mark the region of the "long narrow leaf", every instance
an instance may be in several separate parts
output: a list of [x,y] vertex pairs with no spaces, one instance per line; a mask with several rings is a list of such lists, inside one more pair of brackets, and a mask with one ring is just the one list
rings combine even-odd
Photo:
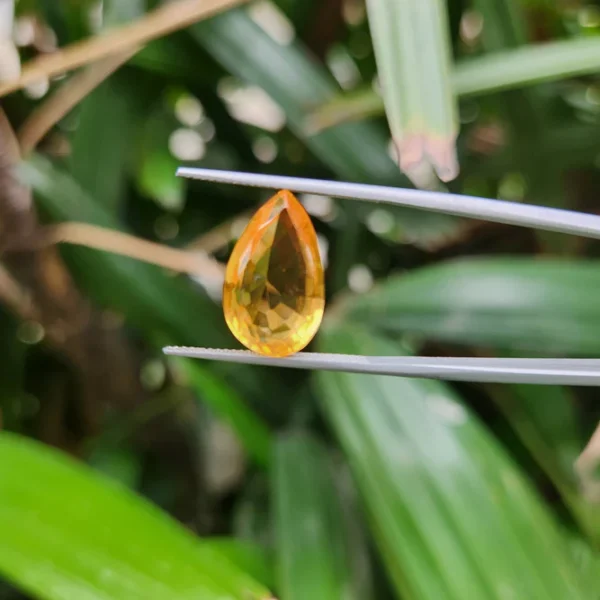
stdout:
[[[72,137],[72,145],[70,157],[71,172],[78,183],[107,208],[113,211],[117,210],[125,190],[127,166],[134,136],[137,115],[142,107],[141,99],[119,73],[105,82],[80,104],[78,118],[78,125]],[[98,118],[98,114],[111,116],[107,121]]]
[[349,305],[349,318],[369,326],[392,332],[413,334],[424,338],[521,350],[534,351],[553,356],[564,353],[582,356],[600,355],[600,307],[595,300],[596,291],[600,289],[600,269],[595,261],[546,260],[490,258],[460,260],[418,270],[404,276],[392,277],[368,294],[358,298]]
[[600,516],[594,505],[586,500],[578,487],[574,468],[575,462],[585,444],[576,421],[576,406],[573,397],[566,388],[554,386],[516,385],[505,388],[493,388],[488,390],[490,395],[519,439],[556,488],[582,530],[587,534],[590,540],[597,541],[600,535]]
[[0,436],[0,530],[0,573],[42,600],[177,600],[202,598],[208,600],[268,598],[267,590],[234,565],[217,549],[195,538],[182,527],[155,508],[122,487],[101,478],[64,456],[40,444],[2,432]]
[[[513,463],[458,398],[443,384],[429,381],[322,372],[318,378],[323,407],[347,454],[368,509],[389,570],[403,597],[412,600],[481,598],[503,598],[588,599],[592,591],[581,586],[554,522]],[[320,337],[323,350],[373,354],[396,354],[398,346],[358,330],[329,328]]]
[[225,381],[201,366],[190,361],[178,361],[175,366],[187,377],[187,382],[195,390],[201,401],[207,404],[220,419],[229,424],[240,440],[244,448],[257,464],[265,467],[270,460],[271,446],[270,433],[266,425],[250,408],[246,406],[242,398]]
[[309,598],[316,600],[368,600],[372,594],[364,539],[354,533],[360,529],[360,516],[355,512],[352,497],[344,496],[336,481],[340,478],[324,447],[308,435],[293,434],[282,438],[276,444],[273,465],[273,488],[277,545],[278,579],[282,600],[302,600]]
[[236,538],[209,538],[206,543],[210,544],[210,547],[216,550],[234,564],[242,571],[249,574],[257,581],[263,585],[270,588],[273,584],[274,579],[272,569],[272,564],[264,549],[260,545],[244,540],[240,540]]
[[[579,39],[553,41],[538,45],[530,45],[520,48],[489,53],[477,58],[465,60],[456,64],[452,76],[452,82],[455,93],[460,96],[476,96],[584,75],[600,72],[600,40],[596,38],[581,38]],[[384,102],[373,89],[365,89],[347,96],[337,96],[310,112],[310,122],[314,128],[329,127],[350,120],[354,120],[375,114],[384,114]]]
[[440,0],[408,0],[401,2],[394,0],[371,0],[367,3],[370,25],[387,117],[395,144],[398,149],[400,168],[419,185],[427,185],[428,177],[421,174],[425,165],[431,165],[445,182],[454,178],[458,170],[454,147],[458,126],[449,75],[450,46],[446,7]]

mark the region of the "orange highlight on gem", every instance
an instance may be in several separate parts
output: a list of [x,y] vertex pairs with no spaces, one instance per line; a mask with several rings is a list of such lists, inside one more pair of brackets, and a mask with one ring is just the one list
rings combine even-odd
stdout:
[[290,191],[280,191],[256,212],[235,246],[227,266],[223,294],[223,306],[225,319],[234,336],[247,348],[262,355],[280,357],[291,355],[305,348],[315,335],[322,321],[325,301],[324,274],[315,230],[306,211]]

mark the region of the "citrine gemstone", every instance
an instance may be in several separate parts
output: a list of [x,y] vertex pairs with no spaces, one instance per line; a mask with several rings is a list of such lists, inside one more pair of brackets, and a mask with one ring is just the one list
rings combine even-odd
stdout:
[[308,214],[290,191],[280,191],[257,211],[236,243],[227,265],[223,294],[223,306],[225,319],[233,335],[247,348],[257,353],[273,357],[288,356],[301,350],[312,340],[320,325],[324,310],[324,274],[315,231]]

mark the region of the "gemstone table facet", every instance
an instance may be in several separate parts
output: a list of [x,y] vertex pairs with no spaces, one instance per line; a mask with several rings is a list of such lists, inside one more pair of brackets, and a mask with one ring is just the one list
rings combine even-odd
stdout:
[[306,211],[290,191],[280,191],[257,211],[235,245],[227,266],[223,294],[223,304],[225,319],[234,336],[248,349],[263,355],[281,357],[293,354],[303,349],[313,338],[321,323],[325,304],[324,277],[315,230]]

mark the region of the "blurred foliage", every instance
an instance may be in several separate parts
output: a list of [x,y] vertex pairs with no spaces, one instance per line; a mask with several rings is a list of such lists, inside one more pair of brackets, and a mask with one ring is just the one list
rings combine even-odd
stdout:
[[[43,223],[83,221],[178,248],[203,248],[224,264],[245,216],[269,196],[265,191],[176,179],[175,167],[185,165],[409,186],[397,166],[377,87],[372,38],[364,0],[257,0],[151,42],[54,125],[17,171],[34,195],[35,214],[27,208],[27,190],[0,179],[0,574],[0,599],[265,598],[448,600],[591,600],[599,598],[600,508],[581,492],[573,465],[600,417],[595,390],[462,384],[165,360],[161,345],[236,346],[222,319],[218,283],[201,273],[194,279],[114,254],[76,246],[39,249]],[[426,213],[303,196],[320,238],[327,265],[328,308],[315,350],[367,354],[599,357],[600,245],[596,242]],[[600,3],[555,3],[542,0],[447,0],[456,75],[482,90],[459,98],[458,178],[447,185],[453,192],[599,212],[600,88],[593,50],[600,41]],[[149,0],[65,2],[18,0],[14,34],[23,61],[144,16],[161,2]],[[16,133],[71,79],[67,76],[2,97],[2,107]],[[515,53],[545,46],[564,59],[550,78],[528,62],[515,72]],[[22,302],[11,302],[10,277],[26,292]],[[5,147],[0,151],[0,178],[7,176]],[[334,124],[316,131],[315,114]],[[495,88],[494,68],[503,76]]]

